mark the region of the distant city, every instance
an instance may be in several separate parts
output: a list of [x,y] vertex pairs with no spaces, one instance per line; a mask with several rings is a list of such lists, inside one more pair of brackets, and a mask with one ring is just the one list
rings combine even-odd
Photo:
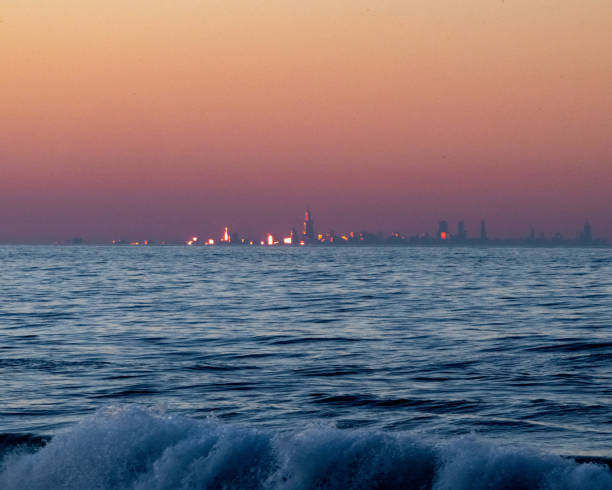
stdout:
[[[437,230],[433,235],[428,232],[410,236],[397,231],[387,234],[364,231],[354,231],[339,233],[332,230],[317,233],[311,211],[306,209],[301,233],[294,228],[281,237],[268,232],[257,239],[243,235],[226,227],[220,231],[219,236],[205,237],[194,235],[182,241],[163,241],[157,242],[147,239],[137,241],[118,239],[110,242],[114,245],[146,246],[151,245],[221,246],[263,246],[267,247],[284,246],[346,246],[379,245],[434,246],[477,246],[481,245],[500,246],[608,246],[607,240],[594,238],[591,225],[587,220],[574,237],[567,237],[560,233],[547,237],[542,233],[537,234],[533,227],[525,237],[505,238],[489,237],[485,219],[479,223],[477,236],[469,236],[464,221],[459,221],[453,229],[445,219],[437,222]],[[84,239],[77,237],[63,243],[67,244],[78,244],[87,243]]]

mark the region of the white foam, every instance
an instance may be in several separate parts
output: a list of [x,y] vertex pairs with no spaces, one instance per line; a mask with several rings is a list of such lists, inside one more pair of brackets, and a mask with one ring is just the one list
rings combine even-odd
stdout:
[[258,488],[300,489],[317,488],[433,488],[437,490],[456,489],[514,488],[535,489],[612,489],[612,474],[608,468],[592,464],[579,464],[563,458],[518,448],[498,448],[489,442],[470,437],[438,442],[425,441],[410,433],[386,433],[362,430],[350,431],[321,426],[312,426],[298,432],[276,433],[169,415],[134,406],[102,410],[86,418],[68,432],[57,435],[49,444],[34,454],[16,454],[5,458],[0,474],[0,489],[125,489]]

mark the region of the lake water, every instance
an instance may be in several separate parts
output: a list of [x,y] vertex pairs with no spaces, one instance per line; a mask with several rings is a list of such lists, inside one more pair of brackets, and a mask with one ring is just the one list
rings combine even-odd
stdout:
[[562,457],[612,458],[612,249],[570,249],[406,247],[313,248],[213,247],[0,246],[0,488],[612,488],[612,474],[608,466]]

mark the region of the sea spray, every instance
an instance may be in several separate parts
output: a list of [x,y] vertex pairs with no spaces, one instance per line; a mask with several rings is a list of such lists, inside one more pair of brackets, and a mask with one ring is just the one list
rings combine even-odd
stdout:
[[612,473],[607,467],[589,463],[579,464],[571,460],[522,448],[497,447],[490,442],[471,436],[444,441],[424,440],[422,436],[406,432],[396,433],[362,430],[343,430],[316,424],[294,432],[276,432],[220,423],[212,419],[198,420],[147,409],[139,406],[129,405],[103,409],[87,417],[67,431],[59,434],[34,454],[16,453],[5,456],[0,472],[0,489],[143,489],[240,488],[282,489],[339,488],[472,489],[612,489]]

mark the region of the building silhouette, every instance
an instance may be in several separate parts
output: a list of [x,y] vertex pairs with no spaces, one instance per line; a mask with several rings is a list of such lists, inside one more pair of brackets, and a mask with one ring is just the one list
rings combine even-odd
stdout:
[[592,235],[592,231],[591,226],[588,220],[587,220],[584,225],[584,226],[581,238],[583,243],[591,243],[593,240]]
[[312,218],[311,213],[308,208],[305,213],[305,217],[303,227],[303,238],[306,243],[315,241],[314,224]]
[[458,240],[463,241],[465,241],[467,237],[466,234],[465,225],[464,220],[462,220],[458,222],[457,231],[457,236]]
[[481,222],[480,235],[480,240],[483,241],[483,242],[488,240],[487,233],[486,222],[484,219]]
[[295,245],[299,244],[300,240],[298,236],[298,233],[296,229],[294,228],[292,228],[290,235],[290,244]]
[[528,240],[531,242],[535,242],[536,238],[535,228],[531,227],[529,236]]
[[448,222],[444,220],[443,220],[439,222],[438,229],[437,238],[440,240],[446,240],[449,238],[448,229]]

